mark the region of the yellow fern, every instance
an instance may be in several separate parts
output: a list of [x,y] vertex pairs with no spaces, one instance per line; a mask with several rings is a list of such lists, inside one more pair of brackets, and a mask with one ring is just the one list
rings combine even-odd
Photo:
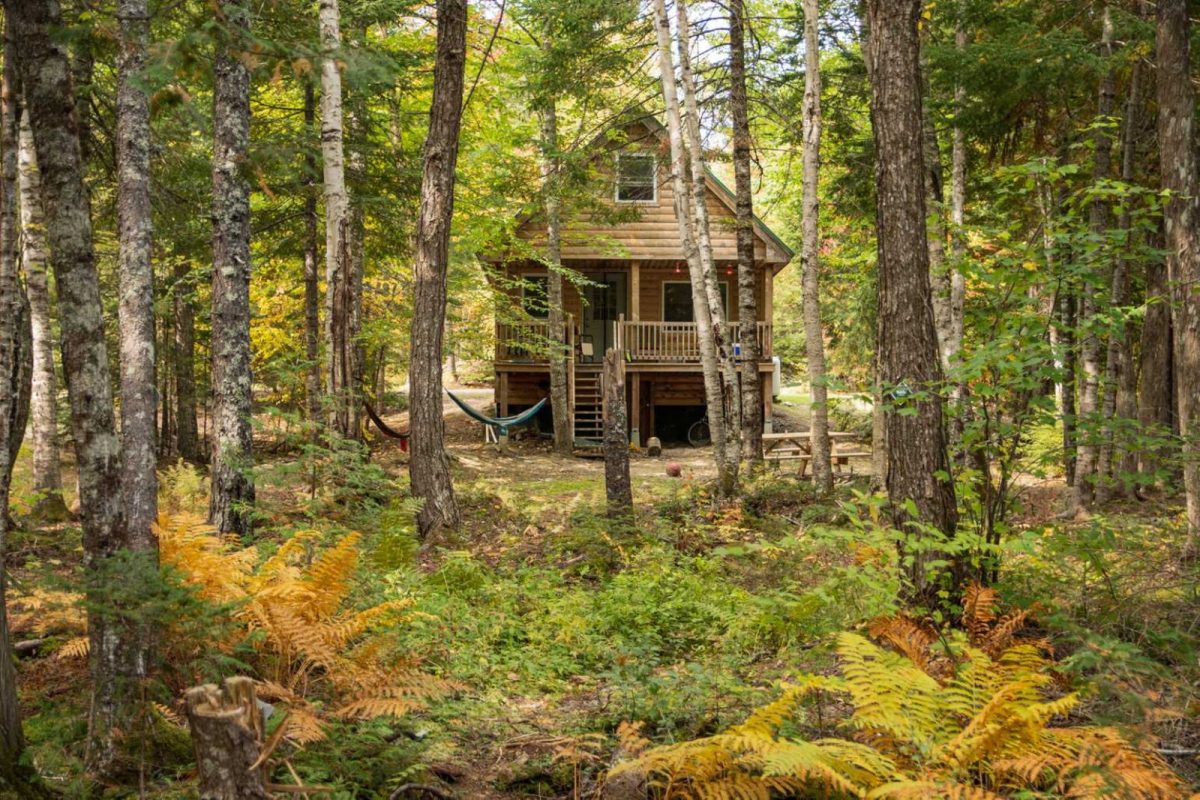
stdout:
[[[744,723],[712,737],[660,747],[648,747],[635,728],[625,729],[633,757],[614,771],[641,771],[664,798],[772,798],[792,795],[900,800],[935,797],[968,800],[998,800],[1035,793],[1078,798],[1122,797],[1131,800],[1161,800],[1186,796],[1184,784],[1155,753],[1135,748],[1118,732],[1109,728],[1053,726],[1075,708],[1077,697],[1052,694],[1051,666],[1037,643],[1012,644],[1014,634],[1025,621],[1022,613],[998,615],[994,593],[978,588],[967,593],[963,622],[975,644],[957,650],[939,664],[939,679],[929,673],[933,635],[914,622],[878,621],[872,627],[897,654],[853,633],[842,633],[836,642],[840,676],[806,675],[784,688],[779,698],[753,712]],[[810,706],[833,695],[852,709],[835,723],[841,736],[806,739],[793,733],[812,724]],[[994,649],[1002,641],[1011,643],[1005,650]]]

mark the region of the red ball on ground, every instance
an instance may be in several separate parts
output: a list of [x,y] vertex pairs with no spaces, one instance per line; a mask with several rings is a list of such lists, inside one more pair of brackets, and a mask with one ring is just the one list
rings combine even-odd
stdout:
[[676,463],[668,463],[665,468],[666,474],[670,477],[680,477],[682,473],[682,470],[680,465]]

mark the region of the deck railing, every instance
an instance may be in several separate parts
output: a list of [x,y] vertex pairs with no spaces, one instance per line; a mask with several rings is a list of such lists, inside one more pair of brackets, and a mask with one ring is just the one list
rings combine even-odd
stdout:
[[[614,345],[625,354],[626,360],[635,363],[698,363],[700,359],[699,339],[696,324],[690,322],[629,321],[622,318],[613,322]],[[549,349],[549,326],[544,319],[497,324],[496,362],[544,363]],[[759,321],[756,326],[760,358],[767,359],[773,354],[772,323]],[[568,349],[573,353],[580,338],[575,323],[569,319],[566,323]],[[738,322],[726,323],[727,341],[732,345],[738,341]],[[603,354],[596,353],[592,356],[596,358]]]
[[[699,337],[696,324],[691,322],[627,321],[622,319],[614,322],[617,347],[625,352],[628,360],[632,362],[673,363],[691,363],[700,361]],[[757,342],[761,359],[772,356],[772,323],[760,321],[756,323]],[[739,325],[735,322],[726,322],[726,341],[733,345],[738,341]]]

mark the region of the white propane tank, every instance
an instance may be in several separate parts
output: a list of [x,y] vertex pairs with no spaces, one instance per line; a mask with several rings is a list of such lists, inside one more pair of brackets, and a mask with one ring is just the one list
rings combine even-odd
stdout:
[[772,397],[777,401],[781,394],[782,387],[781,360],[779,356],[772,356],[773,371],[772,372]]

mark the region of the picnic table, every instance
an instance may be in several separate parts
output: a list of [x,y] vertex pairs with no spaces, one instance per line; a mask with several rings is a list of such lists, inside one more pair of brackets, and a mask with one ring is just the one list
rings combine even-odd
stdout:
[[[807,431],[794,432],[764,433],[762,437],[764,454],[766,460],[776,464],[789,460],[799,460],[799,474],[803,476],[812,457],[811,446],[811,432]],[[835,470],[840,473],[844,467],[848,467],[850,458],[869,458],[872,454],[868,451],[850,451],[836,448],[837,443],[851,442],[862,437],[855,433],[844,431],[830,431],[828,435],[832,446],[831,461]]]

